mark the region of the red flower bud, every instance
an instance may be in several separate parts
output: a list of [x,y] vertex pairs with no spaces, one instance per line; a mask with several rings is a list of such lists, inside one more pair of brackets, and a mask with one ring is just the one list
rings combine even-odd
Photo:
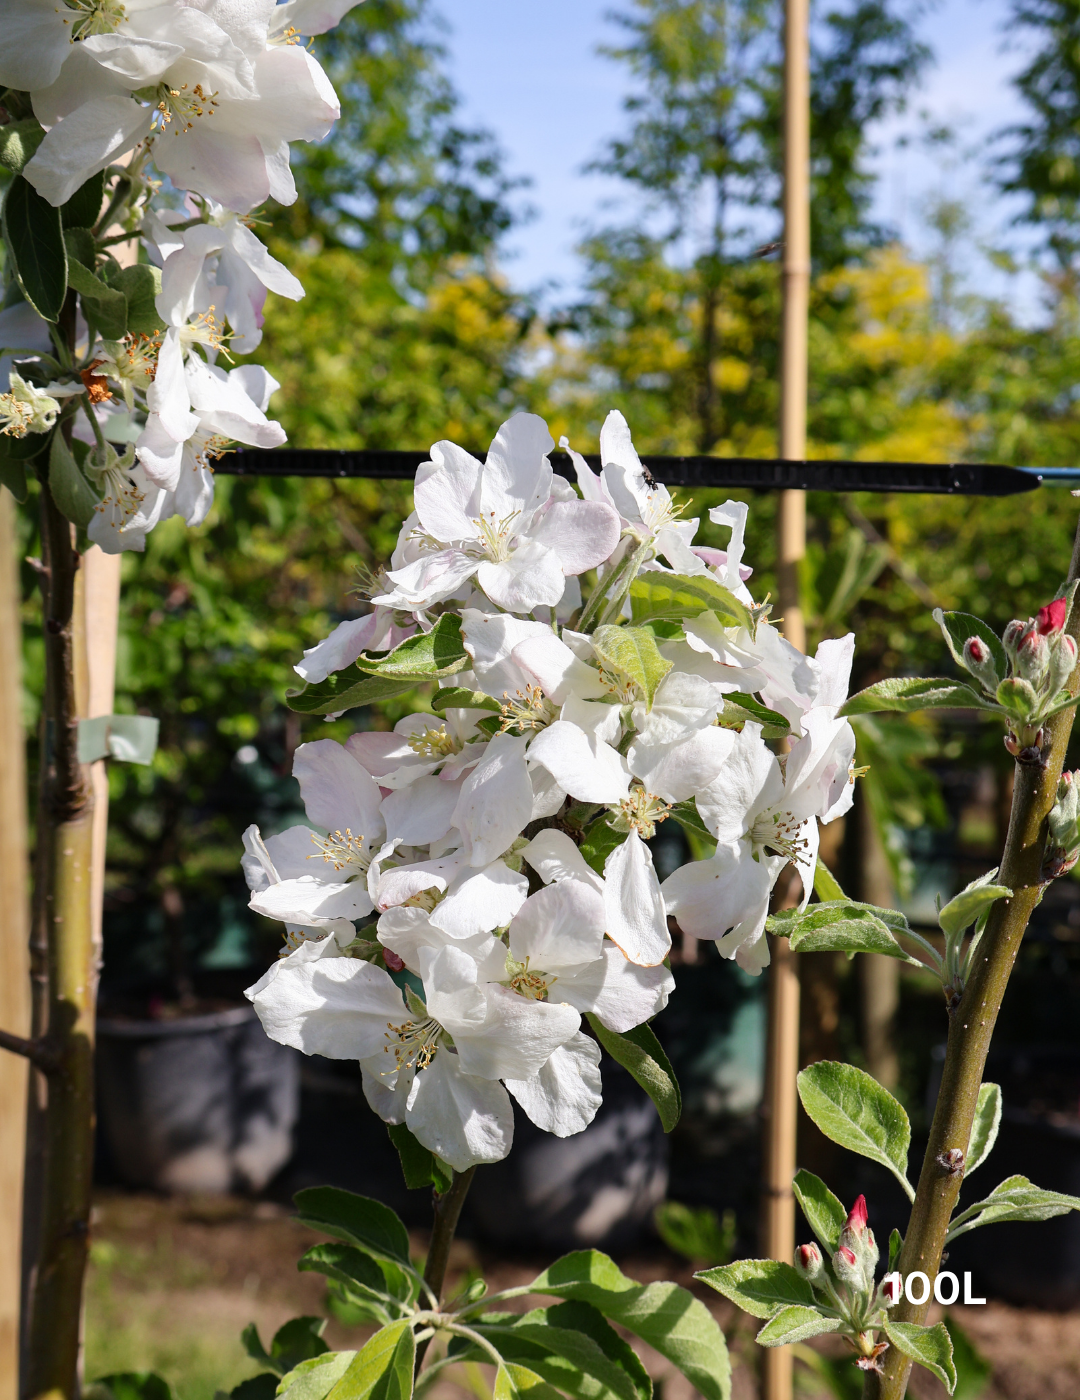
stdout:
[[843,1260],[848,1267],[854,1267],[857,1262],[856,1257],[853,1251],[845,1246],[841,1246],[837,1252],[838,1257]]
[[1046,635],[1060,631],[1066,621],[1067,599],[1059,598],[1039,609],[1037,616],[1037,625],[1039,633]]
[[853,1231],[857,1234],[861,1234],[867,1227],[868,1219],[867,1207],[864,1195],[860,1195],[854,1204],[845,1222],[844,1228]]
[[397,972],[404,970],[405,964],[402,958],[394,952],[388,948],[384,948],[383,953],[383,958],[386,966],[390,971]]
[[824,1264],[820,1251],[815,1243],[798,1246],[795,1255],[795,1268],[802,1276],[812,1282],[821,1277],[824,1271]]
[[990,658],[990,654],[989,650],[981,640],[974,636],[969,638],[965,645],[965,651],[969,652],[972,660],[978,664],[983,664]]

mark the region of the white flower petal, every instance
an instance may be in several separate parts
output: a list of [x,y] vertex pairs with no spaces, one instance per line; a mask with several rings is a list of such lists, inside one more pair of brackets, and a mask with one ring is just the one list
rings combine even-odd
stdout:
[[462,1070],[458,1056],[444,1046],[429,1066],[415,1077],[408,1099],[406,1123],[419,1142],[459,1172],[478,1164],[502,1160],[510,1151],[513,1140],[513,1109],[505,1088],[491,1080],[469,1076]]
[[153,112],[127,97],[115,95],[97,98],[83,104],[72,116],[61,121],[49,131],[33,157],[24,168],[23,175],[49,203],[57,206],[65,203],[86,180],[134,147],[150,133]]
[[527,613],[539,607],[555,607],[561,600],[566,583],[558,554],[535,539],[527,538],[512,550],[506,561],[496,562],[483,561],[478,565],[476,576],[478,585],[496,605],[510,612]]
[[340,920],[356,920],[371,912],[373,905],[364,882],[328,883],[308,876],[282,881],[252,895],[249,905],[254,911],[270,918],[337,931]]
[[462,833],[463,845],[469,864],[475,867],[486,866],[504,852],[530,820],[533,803],[533,792],[525,760],[526,738],[501,733],[491,740],[482,759],[464,781],[453,815],[453,823]]
[[271,968],[269,975],[247,993],[269,1038],[308,1053],[335,1059],[360,1060],[381,1052],[388,1021],[399,1022],[407,1015],[401,994],[385,970],[353,958],[320,956],[320,944],[305,943],[294,953]]
[[533,681],[533,677],[522,670],[512,658],[513,649],[521,642],[532,637],[551,635],[551,628],[542,622],[529,621],[502,614],[489,614],[467,607],[462,613],[462,632],[464,649],[472,659],[478,687],[500,701],[505,693],[514,694]]
[[570,795],[582,801],[615,804],[625,797],[629,788],[629,772],[623,759],[611,746],[585,733],[574,724],[559,719],[532,740],[528,750],[528,761],[541,763]]
[[293,776],[297,779],[308,816],[315,824],[331,831],[350,831],[355,839],[363,838],[368,852],[381,842],[385,828],[380,811],[382,796],[373,778],[343,745],[333,740],[319,740],[298,746],[293,760]]
[[619,949],[608,944],[604,950],[600,983],[593,994],[590,1008],[578,1007],[592,1010],[607,1028],[622,1033],[649,1020],[665,1007],[675,984],[672,974],[662,963],[647,967],[639,966],[627,959]]
[[[602,953],[606,919],[604,899],[591,883],[570,879],[550,884],[528,897],[509,926],[509,950],[515,962],[529,961],[534,968],[550,973],[598,960]],[[558,984],[550,995],[560,997]]]
[[556,705],[561,705],[572,695],[587,699],[605,695],[606,689],[597,669],[580,660],[566,643],[548,629],[527,637],[512,648],[511,658],[544,692]]
[[448,441],[439,441],[431,448],[431,456],[435,469],[422,479],[418,478],[414,487],[415,508],[422,529],[434,539],[447,543],[471,540],[478,535],[477,521],[480,514],[480,478],[483,468],[479,461],[463,449]]
[[602,1102],[602,1089],[600,1069],[600,1046],[583,1032],[579,1032],[556,1050],[534,1078],[522,1080],[505,1080],[506,1087],[536,1126],[558,1137],[564,1138],[583,1131],[593,1120]]
[[737,736],[720,776],[698,793],[696,799],[698,811],[708,828],[722,845],[737,840],[752,826],[757,814],[781,802],[784,794],[783,776],[775,756],[763,742],[759,725],[747,723]]
[[496,525],[515,516],[517,529],[527,528],[535,511],[546,503],[550,495],[552,470],[546,456],[555,444],[543,419],[534,414],[519,412],[503,423],[489,447],[481,479],[480,504],[484,517]]
[[524,875],[510,870],[502,861],[495,861],[485,869],[473,870],[466,868],[451,887],[445,898],[437,905],[431,916],[432,923],[454,939],[467,939],[479,933],[505,927],[519,910],[527,895],[528,881]]
[[426,845],[442,838],[450,830],[461,787],[461,782],[443,782],[438,776],[426,776],[393,792],[383,800],[381,810],[388,835],[400,837],[406,845]]
[[521,856],[536,872],[545,883],[569,879],[583,880],[602,892],[603,880],[591,868],[572,839],[564,832],[550,827],[539,832],[528,845],[521,850]]
[[691,799],[716,780],[722,781],[722,774],[733,750],[736,736],[734,731],[711,726],[693,733],[684,743],[652,747],[636,741],[630,747],[627,757],[631,772],[641,780],[647,791],[669,802],[682,802]]
[[620,523],[617,512],[611,506],[591,501],[553,502],[530,531],[530,537],[553,551],[559,557],[564,575],[575,576],[596,567],[609,558],[619,541]]
[[562,808],[567,795],[552,776],[542,767],[534,767],[528,771],[533,791],[533,803],[529,821],[536,821],[554,815]]
[[604,881],[607,934],[631,962],[647,967],[659,965],[670,950],[671,942],[664,903],[653,865],[651,853],[636,831],[631,831],[626,840],[610,853],[605,862]]

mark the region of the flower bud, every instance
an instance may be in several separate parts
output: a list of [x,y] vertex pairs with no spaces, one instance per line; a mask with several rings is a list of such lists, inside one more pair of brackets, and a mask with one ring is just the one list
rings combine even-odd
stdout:
[[390,971],[399,972],[405,968],[405,964],[402,958],[392,950],[388,948],[383,948],[383,959],[386,966]]
[[853,1231],[857,1235],[861,1235],[868,1227],[868,1215],[865,1196],[860,1194],[850,1211],[845,1222],[844,1229]]
[[815,1243],[800,1245],[796,1250],[794,1264],[797,1272],[809,1282],[814,1283],[824,1275],[824,1262],[819,1249]]
[[857,1291],[861,1291],[865,1285],[865,1273],[853,1250],[842,1244],[837,1250],[832,1259],[833,1269],[838,1281]]
[[1046,682],[1046,688],[1049,695],[1054,696],[1065,686],[1076,664],[1077,652],[1077,645],[1072,637],[1062,633],[1051,641],[1051,653]]
[[1038,610],[1036,625],[1040,634],[1047,636],[1060,632],[1064,626],[1067,612],[1067,600],[1063,598],[1058,598]]
[[900,1301],[903,1291],[902,1278],[898,1271],[886,1275],[879,1286],[878,1291],[877,1303],[886,1307],[893,1307]]
[[1014,666],[1017,674],[1037,687],[1041,686],[1046,676],[1050,661],[1051,648],[1047,637],[1029,623],[1018,643],[1014,659]]
[[990,693],[995,691],[1002,678],[998,672],[991,650],[981,638],[973,636],[967,639],[963,648],[963,660],[966,667]]
[[1002,636],[1002,644],[1011,660],[1015,660],[1016,651],[1028,627],[1028,623],[1019,619],[1015,619],[1007,625]]
[[996,696],[998,702],[1023,725],[1029,724],[1039,708],[1039,697],[1033,685],[1029,680],[1017,677],[1010,677],[1003,681],[997,689]]

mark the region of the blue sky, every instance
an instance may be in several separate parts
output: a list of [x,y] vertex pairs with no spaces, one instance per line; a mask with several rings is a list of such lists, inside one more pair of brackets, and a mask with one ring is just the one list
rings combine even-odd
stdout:
[[[573,248],[587,223],[602,219],[614,200],[626,197],[616,181],[582,173],[582,167],[624,123],[620,105],[627,88],[623,67],[595,53],[598,45],[619,33],[606,18],[614,0],[546,0],[538,5],[517,0],[442,0],[440,8],[449,26],[450,69],[468,120],[492,129],[506,153],[508,168],[534,180],[528,197],[537,212],[533,222],[510,236],[508,270],[518,286],[553,284],[552,297],[573,293],[579,271]],[[1007,228],[1010,211],[981,186],[974,160],[930,154],[916,141],[901,149],[896,140],[918,132],[925,118],[954,125],[964,147],[976,147],[990,131],[1019,116],[1020,107],[1008,81],[1022,58],[1014,45],[1007,51],[1000,26],[1007,9],[1002,0],[941,0],[918,26],[937,57],[907,115],[875,131],[879,215],[893,223],[916,251],[928,246],[922,212],[927,196],[937,190],[963,194],[976,216],[971,246],[964,251],[973,288],[1005,292],[1006,284],[979,252],[979,243],[1018,239]],[[1033,279],[1011,289],[1030,310],[1037,298]]]

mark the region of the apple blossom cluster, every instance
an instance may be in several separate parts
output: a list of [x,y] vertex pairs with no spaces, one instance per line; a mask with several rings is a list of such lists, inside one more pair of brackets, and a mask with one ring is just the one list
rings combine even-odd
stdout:
[[[298,300],[304,289],[251,230],[251,212],[270,197],[286,205],[297,197],[289,162],[289,142],[324,138],[339,114],[338,100],[324,72],[300,38],[329,30],[358,0],[35,0],[0,0],[6,40],[1,59],[0,159],[11,172],[4,218],[10,280],[0,321],[0,456],[7,460],[3,480],[19,494],[28,464],[47,478],[57,506],[107,552],[144,549],[147,531],[174,514],[193,526],[204,520],[213,499],[212,461],[234,443],[270,448],[284,442],[284,431],[265,416],[276,382],[261,366],[228,364],[259,346],[267,292]],[[78,294],[78,317],[59,328],[66,294]],[[142,247],[134,265],[122,266],[114,253]]]
[[[254,910],[287,926],[282,956],[248,993],[270,1037],[310,1053],[359,1061],[370,1105],[456,1169],[504,1157],[513,1139],[512,1097],[535,1124],[562,1137],[584,1129],[601,1104],[598,1039],[627,1034],[664,1008],[674,984],[667,966],[672,922],[756,974],[770,961],[764,933],[770,893],[783,868],[794,862],[807,903],[816,863],[819,829],[852,803],[854,732],[837,711],[846,699],[854,638],[823,642],[812,659],[786,642],[748,592],[743,556],[747,506],[729,500],[709,517],[731,531],[726,551],[694,546],[697,519],[683,520],[668,491],[645,473],[621,414],[611,412],[600,435],[601,474],[572,453],[580,494],[551,468],[552,439],[542,419],[522,412],[501,426],[483,463],[449,441],[437,443],[415,477],[414,504],[366,616],[342,623],[295,667],[307,686],[293,706],[328,715],[434,678],[433,713],[411,713],[390,732],[356,732],[344,744],[320,739],[298,748],[294,768],[310,823],[264,838],[250,827],[243,861]],[[664,820],[678,820],[715,851],[659,881],[647,841]],[[764,736],[790,738],[783,755]]]

